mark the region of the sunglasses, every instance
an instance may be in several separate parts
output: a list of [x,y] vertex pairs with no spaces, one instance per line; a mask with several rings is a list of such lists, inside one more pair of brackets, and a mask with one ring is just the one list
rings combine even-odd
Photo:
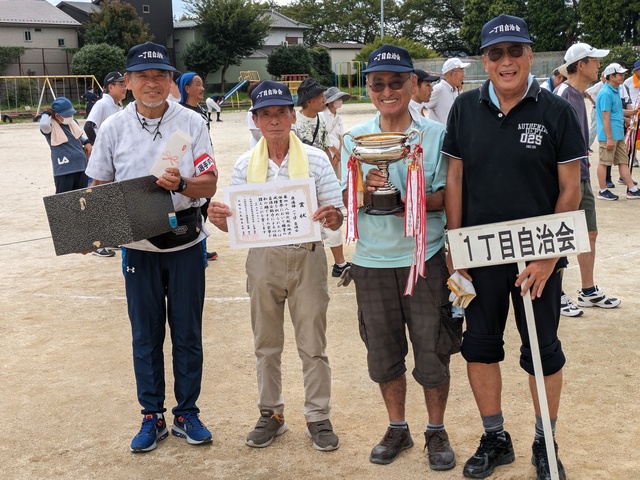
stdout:
[[369,83],[369,86],[374,93],[380,93],[384,91],[387,86],[393,90],[399,90],[403,88],[404,83],[410,79],[411,75],[404,80],[395,80],[388,83],[382,82]]
[[489,58],[490,61],[494,62],[498,62],[504,57],[505,53],[513,58],[517,58],[521,57],[524,53],[526,46],[519,44],[515,44],[505,48],[495,48],[491,49],[483,55]]

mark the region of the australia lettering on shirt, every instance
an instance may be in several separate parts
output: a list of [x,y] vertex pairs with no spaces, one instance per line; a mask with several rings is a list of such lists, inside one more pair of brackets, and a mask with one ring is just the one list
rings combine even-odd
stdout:
[[548,131],[545,125],[534,123],[518,123],[518,131],[520,131],[520,143],[526,145],[526,148],[535,149],[542,144],[543,135],[548,135]]

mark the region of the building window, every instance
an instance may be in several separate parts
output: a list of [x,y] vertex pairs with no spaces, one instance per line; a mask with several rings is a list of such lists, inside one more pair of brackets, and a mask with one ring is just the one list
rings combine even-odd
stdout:
[[58,45],[59,47],[63,47],[65,46],[65,42],[64,38],[60,38],[59,40],[58,38]]
[[289,45],[295,45],[299,44],[298,40],[300,39],[297,37],[286,37],[286,41],[287,41]]
[[30,30],[25,30],[24,34],[24,38],[26,42],[30,42],[32,41],[31,32]]
[[150,6],[148,5],[143,5],[142,8],[143,14],[147,14],[150,13]]

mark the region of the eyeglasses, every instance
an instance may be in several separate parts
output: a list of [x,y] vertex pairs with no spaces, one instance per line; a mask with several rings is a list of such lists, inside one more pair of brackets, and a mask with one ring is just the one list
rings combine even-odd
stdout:
[[411,75],[404,80],[394,80],[388,83],[382,82],[369,83],[369,86],[374,93],[380,93],[384,91],[387,86],[393,90],[398,90],[402,89],[405,82],[411,78]]
[[494,62],[498,62],[503,58],[506,52],[511,58],[518,58],[522,56],[524,52],[527,47],[521,44],[515,44],[505,48],[495,48],[491,49],[483,55],[488,57],[490,61]]

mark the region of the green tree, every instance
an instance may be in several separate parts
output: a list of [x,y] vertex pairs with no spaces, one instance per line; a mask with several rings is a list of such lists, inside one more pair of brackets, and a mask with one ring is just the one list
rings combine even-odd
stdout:
[[21,47],[0,47],[0,75],[4,75],[5,72],[8,66],[12,64],[17,63],[21,56],[25,52],[25,48]]
[[72,58],[71,71],[73,75],[94,75],[100,83],[108,73],[112,71],[124,71],[126,63],[126,56],[125,51],[121,48],[103,43],[101,44],[88,44],[81,48]]
[[374,41],[368,44],[362,49],[360,51],[354,60],[357,61],[367,62],[370,53],[385,44],[390,44],[407,49],[412,59],[419,59],[434,58],[438,56],[435,51],[427,48],[423,45],[416,42],[410,39],[394,37],[385,35],[382,39],[379,36],[375,37]]
[[464,16],[464,0],[407,0],[401,4],[399,17],[403,19],[400,29],[401,36],[413,39],[434,49],[444,56],[456,55],[461,52],[469,53],[464,42],[459,35],[460,30]]
[[631,75],[634,63],[640,58],[640,53],[634,49],[632,45],[628,43],[621,45],[612,47],[609,54],[601,60],[601,67],[600,72],[601,74],[605,67],[611,63],[618,63],[630,70],[627,75]]
[[[312,46],[319,42],[339,42],[350,41],[362,43],[371,43],[380,32],[380,0],[295,0],[290,6],[278,8],[280,12],[289,17],[312,26],[310,32],[305,33],[305,42]],[[394,0],[384,0],[384,29],[386,34],[399,35],[399,8]]]
[[313,63],[311,55],[306,47],[299,45],[294,45],[287,47],[278,47],[268,56],[266,68],[270,75],[277,77],[287,74],[312,74],[312,67]]
[[243,58],[262,47],[271,27],[270,20],[264,13],[262,5],[254,3],[250,0],[186,0],[186,11],[197,20],[199,31],[207,42],[216,46],[220,52],[221,80],[223,92],[225,88],[225,74],[230,65],[239,65]]
[[124,3],[119,0],[106,0],[100,4],[101,10],[100,12],[90,14],[90,21],[85,25],[86,29],[84,36],[85,44],[96,44],[105,43],[122,48],[126,52],[133,46],[152,40],[153,36],[148,33],[148,25],[143,23],[132,4]]
[[330,55],[326,49],[321,47],[315,47],[308,50],[312,60],[312,76],[318,80],[322,85],[333,85],[333,74]]
[[524,0],[466,0],[464,8],[464,18],[460,32],[460,36],[464,41],[468,51],[474,54],[480,54],[481,38],[481,34],[482,28],[486,22],[499,15],[504,14],[516,16],[524,18],[525,14],[525,5]]
[[527,6],[528,13],[526,18],[534,44],[536,51],[560,51],[566,49],[577,40],[575,26],[577,23],[576,9],[572,7],[567,7],[564,0],[529,0]]
[[640,40],[638,29],[640,28],[640,0],[580,0],[578,8],[583,26],[584,41],[600,48],[621,45],[626,41],[636,45]]
[[217,71],[221,64],[220,53],[216,45],[210,43],[203,39],[189,43],[182,54],[181,58],[185,65],[187,70],[195,72],[206,82],[207,74]]

